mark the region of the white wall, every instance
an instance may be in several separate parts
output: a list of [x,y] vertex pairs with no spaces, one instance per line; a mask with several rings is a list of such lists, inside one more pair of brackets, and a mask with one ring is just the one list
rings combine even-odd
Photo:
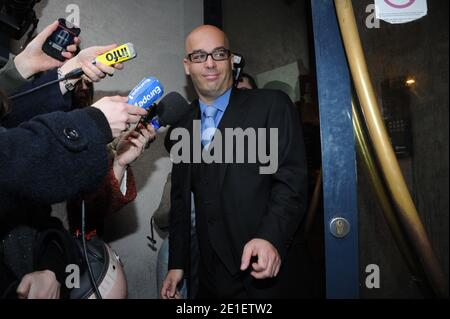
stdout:
[[[44,0],[35,7],[40,19],[38,31],[60,17],[67,17],[66,8],[69,4],[79,5],[82,47],[114,43],[120,44],[132,41],[139,55],[135,60],[126,63],[124,72],[116,72],[113,78],[108,78],[95,86],[98,96],[114,94],[118,91],[125,95],[144,77],[153,76],[157,77],[165,87],[166,92],[177,91],[185,95],[186,78],[183,71],[182,60],[184,53],[184,39],[186,34],[203,22],[203,0],[168,0],[164,1],[150,0],[131,0],[127,1],[113,0],[106,1],[70,0]],[[120,255],[125,265],[125,269],[128,280],[130,298],[157,298],[155,270],[157,253],[148,248],[146,237],[149,233],[149,220],[159,204],[167,175],[171,168],[171,164],[163,145],[163,135],[161,135],[148,151],[132,165],[136,179],[138,194],[137,200],[127,206],[107,221],[107,238],[111,239],[112,248]],[[56,205],[55,209],[61,212],[63,205]],[[162,242],[158,239],[158,247]]]

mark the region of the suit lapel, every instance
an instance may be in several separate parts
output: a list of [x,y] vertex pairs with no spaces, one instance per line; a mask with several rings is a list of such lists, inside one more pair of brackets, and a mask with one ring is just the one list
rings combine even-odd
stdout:
[[187,131],[188,130],[190,138],[190,151],[191,149],[190,159],[191,163],[195,162],[193,161],[194,155],[193,156],[194,148],[194,139],[200,139],[200,132],[196,131],[197,132],[194,132],[194,128],[193,126],[194,120],[200,120],[200,111],[198,99],[191,103],[192,110],[191,117],[190,117],[186,127]]
[[248,96],[247,94],[244,94],[244,92],[233,88],[230,98],[229,104],[219,124],[218,129],[223,132],[225,128],[232,128],[241,127],[241,124],[244,123],[247,112],[247,108],[242,104]]
[[[193,132],[193,121],[199,118],[200,114],[199,110],[198,101],[191,102],[191,112],[187,118],[187,121],[184,126],[189,133],[190,139],[189,137],[190,149],[190,163],[193,163],[193,139],[195,132]],[[191,190],[190,190],[192,170],[192,164],[185,163],[184,168],[185,166],[184,175],[185,181],[185,186],[188,191],[189,195],[186,205],[190,202],[190,196]],[[186,206],[189,207],[191,206]]]
[[[225,151],[224,145],[225,137],[225,129],[230,128],[234,129],[242,126],[245,121],[248,111],[248,107],[244,103],[248,95],[243,91],[233,88],[231,94],[229,103],[223,116],[219,124],[218,128],[222,135],[223,153],[222,157],[225,158],[224,150]],[[220,165],[218,165],[219,169],[219,189],[221,188],[223,183],[229,163],[223,163]]]

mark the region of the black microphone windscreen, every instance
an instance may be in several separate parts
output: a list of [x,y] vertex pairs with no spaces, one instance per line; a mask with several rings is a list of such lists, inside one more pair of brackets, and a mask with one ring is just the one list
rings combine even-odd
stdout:
[[190,106],[183,96],[176,92],[169,92],[158,104],[157,110],[156,112],[158,116],[159,122],[161,126],[171,125],[172,126],[176,124],[186,115],[190,108]]

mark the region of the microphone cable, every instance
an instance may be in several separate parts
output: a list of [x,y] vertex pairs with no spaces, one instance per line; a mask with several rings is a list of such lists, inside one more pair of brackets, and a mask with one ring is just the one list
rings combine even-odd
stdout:
[[64,77],[57,79],[51,81],[30,89],[11,96],[8,98],[12,100],[23,96],[31,93],[48,86],[66,80],[78,78],[82,76],[84,72],[81,68],[76,68],[78,69],[73,70],[65,75]]
[[[138,55],[132,43],[127,43],[122,45],[102,54],[102,55],[96,57],[91,63],[95,65],[98,61],[106,65],[111,66],[117,63],[121,63],[135,58]],[[80,67],[68,73],[63,77],[38,86],[23,92],[8,97],[12,100],[17,98],[28,94],[47,86],[66,80],[78,78],[82,76],[84,72]]]
[[85,202],[83,199],[82,202],[81,223],[82,241],[83,249],[84,253],[85,261],[87,265],[89,276],[91,283],[92,286],[95,292],[97,299],[103,299],[101,295],[97,284],[94,277],[89,259],[87,251],[86,238],[86,234],[85,233],[86,229],[85,220]]

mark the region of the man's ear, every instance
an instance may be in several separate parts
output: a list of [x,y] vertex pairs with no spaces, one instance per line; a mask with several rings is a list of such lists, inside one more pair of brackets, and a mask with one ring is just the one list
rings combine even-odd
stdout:
[[232,54],[231,53],[230,58],[231,69],[234,70],[234,54]]
[[185,74],[189,76],[190,74],[189,66],[189,62],[188,59],[184,58],[183,62],[185,71]]

